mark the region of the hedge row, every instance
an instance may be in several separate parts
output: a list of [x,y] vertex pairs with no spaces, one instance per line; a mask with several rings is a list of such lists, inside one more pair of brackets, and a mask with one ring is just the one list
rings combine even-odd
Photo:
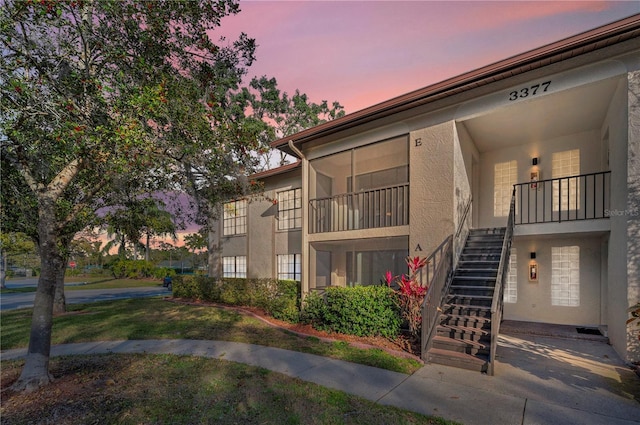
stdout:
[[310,324],[316,329],[359,336],[381,336],[394,338],[399,332],[402,321],[397,296],[393,290],[386,286],[357,286],[355,287],[329,287],[323,296],[316,293],[309,294],[305,299],[304,309],[301,315],[301,321]]
[[166,276],[175,276],[176,272],[172,269],[163,267],[157,267],[151,262],[143,260],[117,260],[112,263],[110,267],[113,273],[114,277],[119,279],[124,278],[129,278],[133,279],[140,278],[152,278],[161,279]]
[[231,305],[257,307],[263,309],[274,318],[291,322],[297,322],[299,318],[300,304],[300,282],[288,280],[228,278],[218,279],[201,276],[177,276],[173,282],[173,296],[182,297],[227,304]]
[[275,318],[292,322],[301,322],[310,324],[316,329],[359,336],[381,336],[393,338],[399,333],[402,322],[397,296],[393,290],[386,286],[331,287],[322,295],[311,293],[305,299],[304,310],[300,313],[300,282],[286,280],[226,278],[218,279],[201,276],[177,276],[173,282],[173,295],[177,297],[188,298],[240,306],[248,306],[261,308]]

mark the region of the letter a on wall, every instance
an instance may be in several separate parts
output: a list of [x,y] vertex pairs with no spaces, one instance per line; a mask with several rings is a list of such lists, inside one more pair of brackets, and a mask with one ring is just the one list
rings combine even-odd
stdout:
[[422,250],[421,246],[419,245],[421,244],[418,244],[415,249],[415,251],[421,252]]

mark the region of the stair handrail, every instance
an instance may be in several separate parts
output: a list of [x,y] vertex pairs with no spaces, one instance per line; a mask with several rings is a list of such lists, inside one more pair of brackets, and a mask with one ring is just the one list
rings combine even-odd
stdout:
[[[454,254],[453,250],[454,240],[462,240],[462,247],[466,242],[468,232],[460,239],[460,235],[468,219],[472,200],[471,195],[466,204],[462,218],[459,222],[455,233],[448,236],[443,241],[427,258],[427,281],[428,289],[422,307],[421,352],[422,359],[426,361],[427,352],[432,347],[432,340],[435,335],[444,299],[448,291],[452,279],[454,264],[456,264],[461,253],[460,249]],[[432,276],[429,275],[430,266],[434,271]]]
[[496,354],[497,343],[502,317],[504,302],[504,286],[507,276],[509,267],[510,253],[514,227],[515,213],[516,191],[514,185],[510,206],[509,214],[501,251],[500,261],[496,277],[496,283],[493,296],[491,310],[491,342],[489,363],[487,373],[490,375],[494,375],[495,358]]
[[[463,214],[458,224],[454,237],[453,241],[455,249],[453,260],[453,268],[457,265],[459,258],[464,247],[469,233],[469,226],[466,225],[470,219],[469,211],[470,211],[472,203],[472,196],[470,196],[465,206]],[[466,230],[463,236],[460,236],[462,232],[466,227]]]
[[431,263],[435,273],[427,279],[428,287],[422,306],[421,349],[421,357],[426,363],[427,357],[427,353],[432,344],[432,340],[436,330],[441,310],[442,301],[446,293],[452,272],[453,264],[453,233],[445,238],[442,242],[427,259],[427,268]]

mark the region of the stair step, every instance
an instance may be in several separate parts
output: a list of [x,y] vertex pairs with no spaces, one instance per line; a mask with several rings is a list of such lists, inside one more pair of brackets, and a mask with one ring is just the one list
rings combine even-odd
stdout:
[[[495,285],[460,285],[455,283],[455,280],[454,282],[451,286],[451,290],[454,291],[466,290],[475,291],[489,291],[493,292]],[[458,294],[458,292],[455,293]]]
[[[481,268],[483,267],[473,268],[459,267],[455,269],[456,273],[461,273],[497,273],[497,267],[495,268]],[[496,264],[498,263],[497,261]]]
[[469,354],[473,355],[480,354],[488,355],[490,351],[490,341],[486,341],[489,343],[467,340],[457,340],[441,336],[434,336],[432,340],[433,344],[433,348],[455,352]]
[[496,276],[488,276],[466,275],[460,275],[456,274],[453,279],[454,283],[456,280],[461,281],[486,281],[495,283],[496,279]]
[[458,261],[458,266],[465,266],[463,267],[467,268],[470,266],[487,266],[491,264],[495,264],[496,268],[497,268],[500,263],[499,259],[495,260],[462,260]]
[[477,228],[471,229],[470,233],[482,233],[491,234],[488,232],[500,232],[504,233],[507,229],[504,227],[490,227],[488,228]]
[[446,315],[441,315],[439,325],[461,326],[469,328],[480,329],[490,331],[491,319],[478,316],[468,316]]
[[487,372],[488,366],[488,357],[477,355],[476,356],[464,353],[459,353],[435,348],[431,348],[428,353],[427,362],[456,367],[479,372]]
[[460,326],[445,324],[443,325],[438,325],[438,328],[441,328],[443,330],[457,332],[455,333],[468,334],[482,336],[490,335],[490,331],[479,328],[464,326]]
[[[469,295],[453,294],[449,294],[446,296],[450,299],[456,298],[461,299],[468,299],[469,301],[473,300],[478,301],[492,301],[493,297],[491,296],[483,296],[479,295],[477,296]],[[479,305],[477,304],[461,304],[464,305]],[[483,304],[479,304],[480,307]],[[455,304],[459,304],[457,303],[452,303]]]
[[486,322],[490,322],[492,320],[489,318],[480,317],[476,316],[462,315],[443,313],[441,313],[441,315],[445,315],[453,319],[468,319],[478,321]]
[[490,320],[491,316],[491,310],[490,306],[472,305],[466,305],[451,303],[443,305],[443,314],[453,315],[457,315],[473,317],[485,318]]

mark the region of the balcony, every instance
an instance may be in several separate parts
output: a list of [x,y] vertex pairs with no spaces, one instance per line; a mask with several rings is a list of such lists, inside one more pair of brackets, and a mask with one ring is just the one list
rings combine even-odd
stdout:
[[396,185],[336,195],[329,197],[313,199],[309,201],[309,233],[318,233],[400,226],[409,224],[409,183]]
[[515,224],[532,224],[584,220],[603,219],[608,218],[607,210],[609,211],[611,171],[600,172],[524,183],[514,184],[514,192],[516,199],[516,209]]

